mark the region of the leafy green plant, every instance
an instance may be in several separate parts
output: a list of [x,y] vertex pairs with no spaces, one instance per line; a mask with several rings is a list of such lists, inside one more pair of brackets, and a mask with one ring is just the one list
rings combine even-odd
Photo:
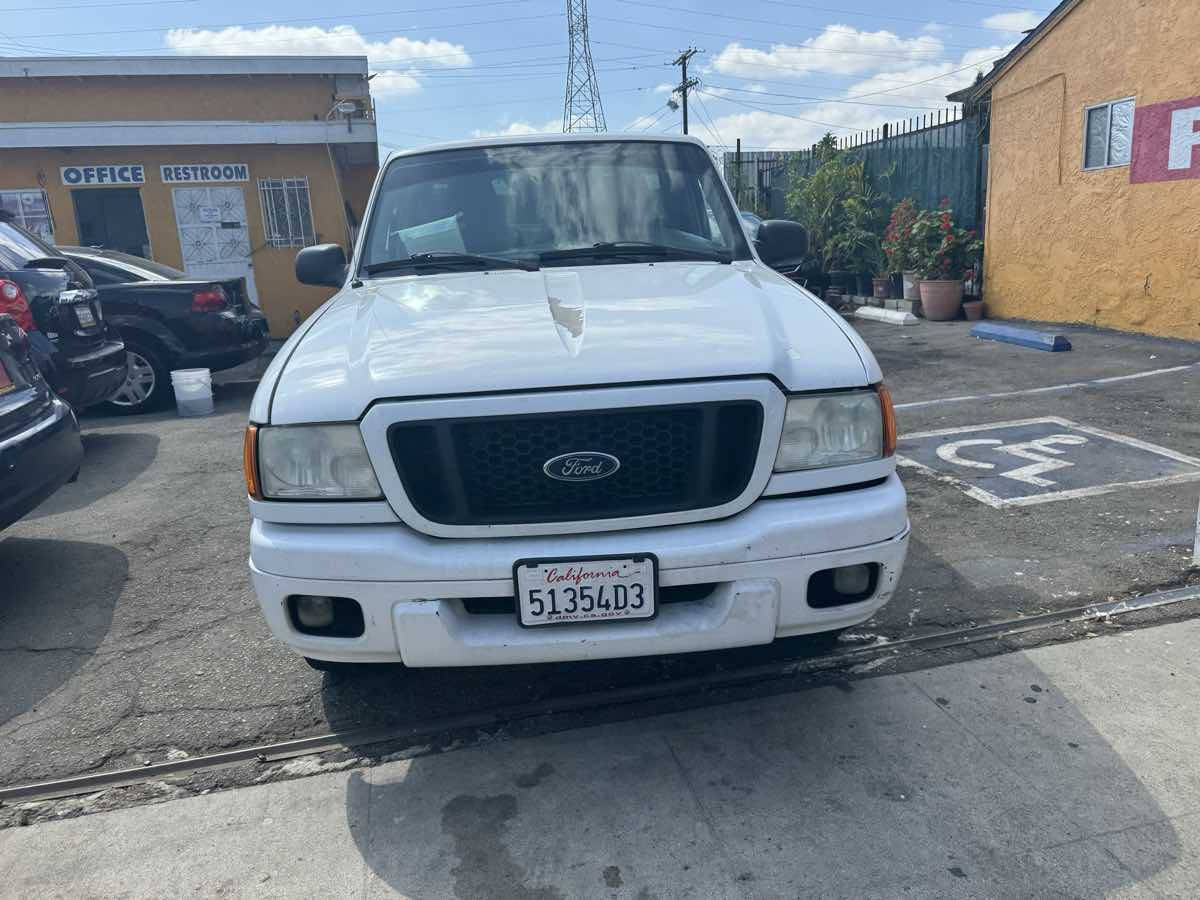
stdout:
[[864,163],[838,148],[832,135],[827,135],[814,149],[819,166],[811,175],[794,177],[787,198],[788,214],[807,228],[812,261],[828,271],[842,270],[863,274],[874,274],[882,268],[882,252],[880,240],[888,201],[887,194],[877,185],[886,185],[891,176],[892,168],[872,180],[866,173]]
[[964,229],[955,222],[948,200],[944,198],[937,211],[925,210],[918,214],[911,230],[912,258],[917,272],[924,280],[957,280],[963,278],[965,272],[972,269],[982,248],[982,242],[977,239],[975,231]]

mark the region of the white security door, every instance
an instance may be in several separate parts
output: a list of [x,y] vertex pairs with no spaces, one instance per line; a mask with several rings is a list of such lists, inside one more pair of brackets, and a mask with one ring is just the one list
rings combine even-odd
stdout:
[[242,187],[189,187],[173,189],[173,200],[181,246],[184,269],[187,274],[201,278],[223,279],[245,277],[250,298],[257,306],[258,297],[254,280],[244,194]]

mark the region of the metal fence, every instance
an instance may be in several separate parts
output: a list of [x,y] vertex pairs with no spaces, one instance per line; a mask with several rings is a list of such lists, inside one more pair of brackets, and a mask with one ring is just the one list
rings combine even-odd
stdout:
[[[867,175],[876,178],[894,164],[895,168],[887,184],[881,185],[894,200],[912,198],[919,208],[936,208],[943,198],[948,198],[958,221],[967,228],[981,227],[984,181],[984,149],[980,141],[983,123],[978,115],[960,116],[956,111],[947,112],[886,125],[839,140],[839,148],[866,162]],[[769,217],[788,217],[786,196],[794,178],[810,175],[820,164],[814,148],[792,151],[725,152],[725,173],[741,208]]]

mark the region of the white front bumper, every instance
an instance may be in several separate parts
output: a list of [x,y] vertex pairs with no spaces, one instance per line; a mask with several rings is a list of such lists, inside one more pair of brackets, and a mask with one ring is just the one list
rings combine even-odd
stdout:
[[[837,629],[865,621],[890,598],[902,570],[909,538],[904,490],[895,474],[874,488],[808,497],[764,499],[732,518],[677,526],[591,534],[483,539],[441,539],[422,535],[402,525],[293,525],[254,520],[251,531],[251,571],[261,606],[274,635],[305,656],[335,661],[402,662],[410,666],[467,666],[579,660],[689,652],[767,643],[779,637]],[[662,605],[655,620],[524,629],[512,614],[468,614],[461,598],[513,596],[512,565],[518,559],[635,555],[643,552],[658,555],[661,586],[716,583],[717,587],[704,599]],[[351,597],[363,607],[366,633],[355,639],[313,637],[296,632],[288,620],[284,600],[295,593]],[[871,562],[882,566],[876,592],[863,602],[819,610],[807,604],[808,577],[822,569]]]

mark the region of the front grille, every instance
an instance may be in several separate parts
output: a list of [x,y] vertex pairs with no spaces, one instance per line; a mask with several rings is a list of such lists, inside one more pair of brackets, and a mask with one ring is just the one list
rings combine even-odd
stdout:
[[[396,424],[388,431],[392,453],[410,502],[425,519],[447,525],[499,525],[630,517],[713,507],[732,501],[743,492],[754,469],[762,430],[763,409],[757,401],[736,401],[565,413],[443,420]],[[597,481],[565,482],[548,478],[542,466],[556,455],[587,451],[611,454],[621,461],[615,474]]]

